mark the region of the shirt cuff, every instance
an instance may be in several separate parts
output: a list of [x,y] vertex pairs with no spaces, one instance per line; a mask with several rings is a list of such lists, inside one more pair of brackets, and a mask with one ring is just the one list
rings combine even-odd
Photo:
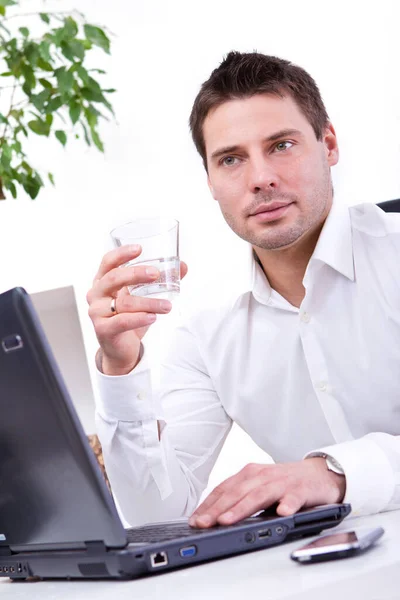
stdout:
[[151,379],[151,373],[148,358],[144,349],[140,362],[129,374],[118,376],[113,376],[105,375],[96,368],[98,389],[99,393],[95,400],[97,412],[106,420],[117,421],[138,422],[142,421],[155,420],[161,418],[161,412],[158,401],[153,397]]
[[360,439],[322,448],[307,454],[304,458],[310,458],[324,453],[337,461],[343,469],[346,479],[346,492],[343,501],[351,504],[353,517],[377,513],[385,509],[390,502],[395,488],[395,481],[393,471],[389,460],[382,448],[371,439],[361,438]]

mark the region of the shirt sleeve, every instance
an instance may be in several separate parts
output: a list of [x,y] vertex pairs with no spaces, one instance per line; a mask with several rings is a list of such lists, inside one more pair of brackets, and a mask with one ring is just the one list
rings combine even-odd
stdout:
[[349,502],[352,506],[352,515],[357,516],[366,515],[400,508],[400,437],[384,433],[372,433],[358,439],[322,448],[307,454],[305,459],[323,453],[333,458],[340,463],[346,478],[346,490],[344,502]]
[[[96,422],[108,477],[123,521],[133,526],[142,523],[173,519],[189,515],[194,510],[207,483],[209,475],[231,427],[232,423],[222,406],[205,366],[195,337],[187,326],[176,329],[174,340],[166,361],[162,364],[160,376],[161,385],[158,391],[153,389],[149,362],[145,349],[138,365],[132,372],[124,376],[112,377],[98,372],[99,395],[96,399]],[[159,440],[157,422],[161,425],[161,440]]]

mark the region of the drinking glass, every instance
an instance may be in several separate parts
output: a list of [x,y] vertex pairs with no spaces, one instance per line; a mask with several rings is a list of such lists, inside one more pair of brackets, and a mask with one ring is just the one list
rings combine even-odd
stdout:
[[128,286],[130,295],[147,296],[172,300],[179,294],[180,288],[179,234],[179,223],[176,219],[156,217],[157,218],[140,218],[115,228],[110,233],[116,247],[129,244],[140,244],[142,251],[138,258],[129,261],[122,266],[130,266],[143,265],[156,267],[160,272],[159,278],[152,282],[141,283],[136,285]]

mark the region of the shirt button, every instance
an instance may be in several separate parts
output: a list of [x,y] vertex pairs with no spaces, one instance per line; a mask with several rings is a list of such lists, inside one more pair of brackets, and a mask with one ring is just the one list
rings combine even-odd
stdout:
[[309,314],[307,312],[303,312],[301,316],[301,320],[305,323],[309,323],[311,318]]
[[145,400],[146,398],[146,393],[142,391],[137,394],[137,399],[140,400]]
[[319,381],[321,382],[317,382],[316,387],[321,391],[327,391],[328,386],[327,382],[323,381]]

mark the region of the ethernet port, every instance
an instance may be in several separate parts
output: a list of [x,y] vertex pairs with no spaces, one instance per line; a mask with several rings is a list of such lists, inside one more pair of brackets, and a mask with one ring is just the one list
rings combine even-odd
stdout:
[[153,568],[157,568],[162,566],[166,566],[168,564],[168,560],[167,553],[165,552],[159,552],[150,555],[151,565]]

